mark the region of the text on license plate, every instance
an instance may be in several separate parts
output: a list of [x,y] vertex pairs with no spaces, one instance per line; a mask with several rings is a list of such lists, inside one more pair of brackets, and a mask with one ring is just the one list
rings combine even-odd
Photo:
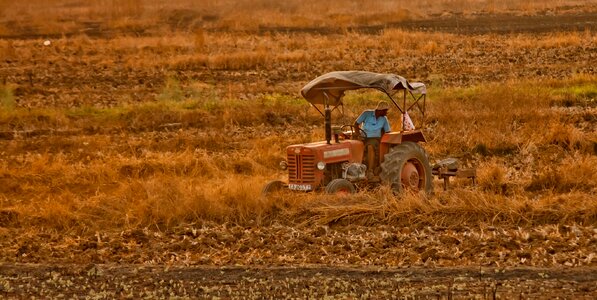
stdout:
[[312,190],[312,186],[309,184],[290,184],[289,183],[288,188],[292,190],[303,191],[308,191]]

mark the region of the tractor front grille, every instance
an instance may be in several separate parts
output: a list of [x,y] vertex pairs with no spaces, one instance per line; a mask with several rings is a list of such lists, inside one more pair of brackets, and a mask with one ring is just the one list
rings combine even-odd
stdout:
[[289,154],[287,159],[288,165],[289,179],[289,183],[302,184],[309,184],[315,182],[315,157],[312,155],[305,155],[297,154],[299,155]]

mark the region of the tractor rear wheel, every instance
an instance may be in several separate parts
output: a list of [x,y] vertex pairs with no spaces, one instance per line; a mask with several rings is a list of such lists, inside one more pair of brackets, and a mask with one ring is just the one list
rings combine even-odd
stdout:
[[275,192],[281,191],[284,188],[285,184],[284,182],[277,180],[276,180],[268,182],[263,188],[261,193],[263,197],[268,196]]
[[404,142],[390,149],[389,153],[384,156],[384,161],[381,165],[382,171],[380,176],[383,181],[391,185],[392,190],[398,194],[408,191],[417,192],[424,192],[429,195],[433,192],[432,172],[426,152],[419,144],[412,142]]
[[340,179],[335,179],[330,182],[329,183],[325,188],[325,192],[328,194],[336,194],[340,195],[345,194],[354,194],[356,191],[355,186],[349,181],[345,179],[339,178]]

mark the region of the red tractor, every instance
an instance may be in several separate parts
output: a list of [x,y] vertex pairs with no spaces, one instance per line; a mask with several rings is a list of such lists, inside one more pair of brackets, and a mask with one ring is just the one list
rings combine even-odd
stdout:
[[[383,184],[389,185],[395,193],[400,193],[406,190],[417,192],[432,193],[432,171],[427,154],[419,142],[427,142],[421,130],[405,130],[405,123],[409,121],[408,110],[415,107],[425,116],[426,88],[423,83],[410,83],[403,77],[392,74],[382,74],[360,71],[337,71],[321,75],[304,86],[300,94],[324,117],[325,127],[325,141],[291,145],[286,150],[287,159],[280,164],[283,169],[288,171],[288,181],[271,181],[263,189],[264,195],[283,189],[298,191],[324,191],[328,193],[354,193],[360,188]],[[380,141],[378,166],[374,180],[366,176],[368,167],[364,162],[364,143],[362,139],[364,132],[357,133],[354,124],[332,125],[332,112],[339,111],[338,107],[343,105],[342,100],[346,90],[375,89],[387,95],[391,101],[402,115],[402,120],[399,131],[384,133]],[[401,105],[393,98],[394,94],[402,94]]]

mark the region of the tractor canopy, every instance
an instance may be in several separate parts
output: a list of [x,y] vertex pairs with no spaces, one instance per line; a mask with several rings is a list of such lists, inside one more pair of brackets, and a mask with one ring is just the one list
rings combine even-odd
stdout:
[[345,91],[366,88],[371,88],[379,90],[390,96],[393,90],[407,90],[413,93],[422,94],[426,94],[426,86],[422,83],[409,83],[404,77],[393,74],[386,74],[361,71],[337,71],[324,74],[316,78],[304,86],[301,90],[301,95],[309,102],[313,105],[319,104],[324,105],[336,106],[340,104]]

